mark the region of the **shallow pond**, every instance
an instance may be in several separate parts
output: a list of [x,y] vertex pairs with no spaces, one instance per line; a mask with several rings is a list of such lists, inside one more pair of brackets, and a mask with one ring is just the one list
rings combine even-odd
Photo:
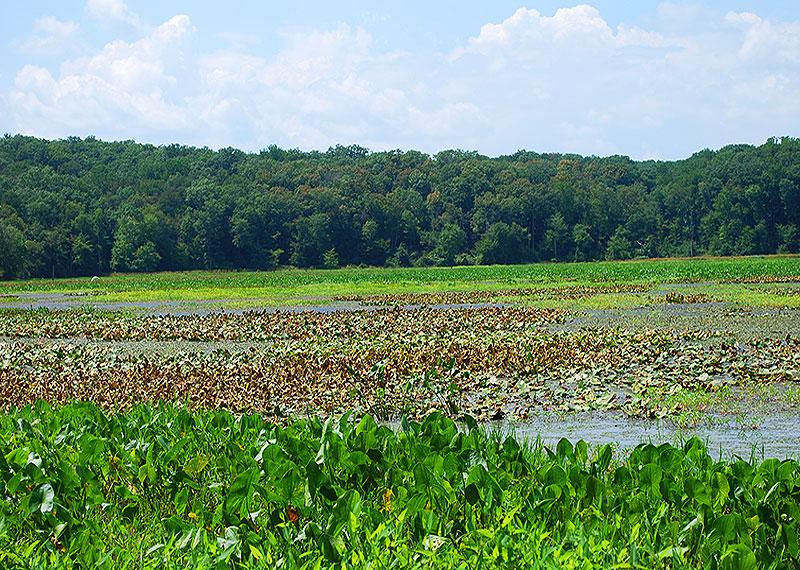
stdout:
[[[101,311],[132,311],[155,315],[186,316],[200,316],[222,312],[236,314],[251,311],[282,312],[300,312],[307,311],[327,313],[385,309],[391,307],[365,304],[355,301],[327,301],[323,299],[305,299],[302,304],[292,304],[291,299],[284,305],[277,305],[274,299],[261,300],[257,299],[244,299],[238,300],[214,299],[190,301],[167,300],[157,301],[100,301],[93,299],[91,295],[78,296],[56,293],[21,293],[3,299],[0,308],[34,310],[38,309],[57,310],[91,309]],[[489,307],[505,307],[511,305],[506,303],[459,303],[428,305],[434,309],[473,309]],[[419,309],[423,305],[415,304],[406,304],[397,306],[405,310]]]
[[543,414],[524,421],[489,423],[487,427],[514,434],[529,441],[539,440],[552,449],[562,437],[574,442],[582,439],[593,446],[615,443],[619,449],[629,449],[641,443],[652,443],[657,445],[663,443],[679,444],[696,435],[707,444],[711,456],[727,458],[735,454],[748,460],[753,453],[759,460],[765,457],[800,458],[800,413],[780,412],[744,422],[732,418],[718,417],[713,422],[696,427],[688,428],[679,427],[668,421],[633,419],[607,412],[564,415]]

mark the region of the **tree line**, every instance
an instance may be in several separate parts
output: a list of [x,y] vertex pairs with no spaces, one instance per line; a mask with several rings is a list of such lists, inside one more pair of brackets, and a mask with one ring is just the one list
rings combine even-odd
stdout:
[[361,146],[336,146],[326,152],[287,150],[272,146],[254,154],[231,148],[216,150],[175,145],[163,146],[72,137],[60,141],[6,134],[0,141],[0,274],[5,278],[78,276],[110,273],[192,269],[267,269],[285,266],[330,268],[347,265],[402,266],[515,263],[549,260],[574,261],[644,257],[762,254],[800,250],[800,138],[771,139],[761,146],[731,145],[717,151],[703,150],[683,161],[634,161],[624,156],[595,157],[523,151],[492,158],[468,151],[449,150],[430,155],[415,151],[370,152]]

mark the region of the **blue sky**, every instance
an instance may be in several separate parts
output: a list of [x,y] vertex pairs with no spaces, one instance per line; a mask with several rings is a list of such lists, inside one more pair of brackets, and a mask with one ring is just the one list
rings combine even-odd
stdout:
[[6,3],[0,21],[0,131],[56,138],[72,135],[258,150],[269,145],[323,150],[332,145],[358,143],[374,150],[413,148],[432,153],[447,148],[473,149],[493,156],[521,149],[670,159],[735,142],[761,143],[770,136],[800,136],[800,4],[794,1],[612,2],[567,3],[562,1],[518,2],[250,2],[64,0]]

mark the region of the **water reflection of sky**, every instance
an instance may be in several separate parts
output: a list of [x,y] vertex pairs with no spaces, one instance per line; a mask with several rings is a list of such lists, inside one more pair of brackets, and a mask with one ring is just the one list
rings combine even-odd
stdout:
[[680,428],[668,421],[632,419],[616,414],[598,412],[560,416],[553,414],[544,414],[521,422],[490,424],[495,428],[514,433],[519,437],[531,441],[538,438],[549,447],[554,447],[562,437],[574,442],[582,439],[591,445],[615,444],[618,450],[632,448],[641,443],[665,443],[680,444],[695,435],[705,442],[711,457],[729,459],[733,454],[749,460],[754,452],[757,459],[769,457],[784,458],[800,458],[800,412],[792,413],[781,412],[764,417],[743,418],[719,418],[707,424],[690,428]]

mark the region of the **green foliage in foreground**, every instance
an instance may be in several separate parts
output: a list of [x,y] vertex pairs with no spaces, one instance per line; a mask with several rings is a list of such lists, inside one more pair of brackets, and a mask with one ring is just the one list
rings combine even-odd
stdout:
[[0,568],[60,567],[166,568],[367,566],[378,567],[563,567],[714,568],[797,567],[798,559],[797,533],[800,516],[800,465],[793,460],[714,462],[700,441],[692,439],[682,447],[642,445],[618,462],[607,445],[590,454],[585,443],[562,440],[555,450],[523,446],[516,439],[487,433],[476,425],[461,428],[436,412],[420,423],[403,423],[397,433],[367,417],[334,421],[300,420],[288,427],[276,427],[255,416],[236,417],[224,411],[193,412],[178,408],[142,407],[121,415],[107,415],[91,405],[77,404],[53,410],[46,406],[12,412],[0,418],[0,495]]

